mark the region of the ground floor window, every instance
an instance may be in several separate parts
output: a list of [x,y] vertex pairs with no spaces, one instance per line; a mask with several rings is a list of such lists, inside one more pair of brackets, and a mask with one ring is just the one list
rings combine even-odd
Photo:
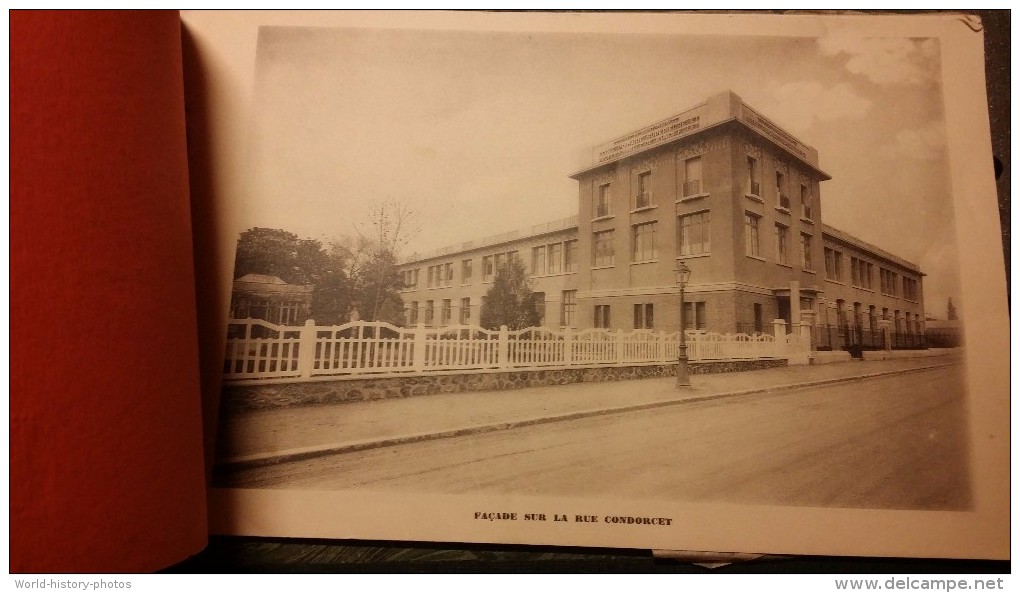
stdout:
[[604,329],[608,329],[610,326],[610,305],[595,305],[594,310],[594,319],[593,324],[595,328]]
[[577,294],[577,290],[569,290],[562,292],[560,325],[564,327],[573,327],[576,322]]
[[707,323],[705,301],[700,301],[696,302],[684,302],[684,325],[686,329],[693,329],[702,330],[706,329]]
[[470,298],[462,298],[461,301],[459,315],[459,324],[465,325],[469,323],[470,319]]
[[653,329],[653,304],[649,303],[645,303],[643,304],[634,304],[634,329]]

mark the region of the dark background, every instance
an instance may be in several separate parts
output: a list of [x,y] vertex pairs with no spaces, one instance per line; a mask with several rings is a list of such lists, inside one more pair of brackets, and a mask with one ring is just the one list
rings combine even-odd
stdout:
[[[872,573],[1010,573],[1010,561],[947,560],[808,556],[789,557],[767,556],[760,559],[733,563],[716,568],[708,568],[687,562],[655,557],[650,550],[486,545],[459,543],[354,541],[230,537],[213,536],[203,553],[166,570],[172,573],[368,573],[385,572],[418,573],[474,572],[487,573],[548,573],[581,572],[636,573]],[[984,28],[987,88],[992,141],[1008,291],[1010,252],[1010,10],[969,10],[964,12],[980,15]]]

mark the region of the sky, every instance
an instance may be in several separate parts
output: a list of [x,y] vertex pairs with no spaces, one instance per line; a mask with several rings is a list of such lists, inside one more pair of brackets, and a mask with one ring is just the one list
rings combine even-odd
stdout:
[[355,234],[355,225],[366,221],[372,206],[384,201],[399,201],[413,211],[420,230],[404,251],[426,251],[577,214],[577,183],[567,176],[590,164],[592,146],[694,106],[726,89],[818,151],[820,168],[834,177],[820,186],[823,221],[919,265],[924,273],[925,311],[944,319],[947,297],[960,306],[956,243],[945,139],[939,47],[937,39],[833,37],[743,37],[617,34],[513,33],[286,27],[262,27],[259,34],[249,155],[248,222],[327,241]]

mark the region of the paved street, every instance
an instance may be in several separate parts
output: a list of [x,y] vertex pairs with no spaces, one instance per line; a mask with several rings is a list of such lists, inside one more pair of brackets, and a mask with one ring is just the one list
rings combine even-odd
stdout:
[[960,364],[841,384],[678,404],[652,409],[381,448],[235,471],[220,477],[221,484],[242,487],[334,489],[351,488],[421,492],[594,496],[789,505],[910,509],[966,509],[970,504],[964,391]]

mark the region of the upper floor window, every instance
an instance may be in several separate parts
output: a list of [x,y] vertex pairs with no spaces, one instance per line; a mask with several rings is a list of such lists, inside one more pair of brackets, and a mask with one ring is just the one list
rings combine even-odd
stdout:
[[563,255],[564,251],[563,247],[563,243],[555,243],[548,246],[548,263],[547,268],[549,274],[558,274],[562,272]]
[[679,217],[678,231],[679,235],[678,240],[678,256],[686,256],[706,254],[710,253],[710,211],[703,211]]
[[445,283],[444,281],[445,286],[451,286],[453,281],[454,275],[453,262],[444,264],[444,271]]
[[693,157],[685,161],[685,180],[683,186],[683,197],[698,195],[703,192],[702,185],[702,157]]
[[873,265],[870,263],[855,257],[851,257],[851,282],[853,286],[866,289],[872,289],[872,281]]
[[651,205],[651,172],[647,171],[639,174],[637,178],[637,194],[635,198],[635,208],[639,209],[647,207]]
[[842,282],[842,253],[833,249],[824,247],[825,267],[826,279]]
[[801,210],[802,208],[801,216],[806,219],[811,220],[813,219],[812,212],[812,196],[810,187],[807,185],[801,185]]
[[784,264],[788,263],[788,251],[789,231],[788,227],[777,223],[775,228],[776,236],[776,241],[777,261]]
[[751,156],[747,156],[747,167],[748,189],[748,194],[755,196],[760,196],[760,183],[759,164],[757,159]]
[[812,257],[812,236],[803,232],[801,235],[801,264],[804,270],[813,270]]
[[466,284],[470,282],[472,277],[473,269],[472,271],[473,264],[471,259],[462,260],[462,284]]
[[610,188],[610,184],[606,183],[598,186],[593,210],[594,212],[594,218],[598,218],[605,217],[610,215],[610,203],[611,197]]
[[494,258],[493,256],[483,256],[482,261],[483,281],[490,281],[493,279],[495,271]]
[[919,285],[918,280],[906,277],[903,277],[902,281],[903,285],[903,296],[908,300],[915,301],[919,301]]
[[897,274],[884,268],[880,268],[880,283],[881,292],[884,294],[895,296],[897,295]]
[[745,254],[749,256],[760,257],[759,230],[759,225],[760,217],[751,213],[745,213],[744,219],[745,233]]
[[598,267],[611,266],[615,264],[614,230],[600,231],[593,234],[593,266]]
[[577,241],[575,240],[564,242],[564,272],[577,272]]
[[777,206],[789,210],[790,208],[790,202],[786,187],[786,181],[784,173],[780,171],[776,171],[776,186]]
[[633,226],[632,247],[632,256],[634,262],[650,261],[655,259],[657,255],[655,240],[656,221]]
[[532,275],[544,275],[547,273],[546,262],[546,247],[544,246],[533,247],[532,268]]

